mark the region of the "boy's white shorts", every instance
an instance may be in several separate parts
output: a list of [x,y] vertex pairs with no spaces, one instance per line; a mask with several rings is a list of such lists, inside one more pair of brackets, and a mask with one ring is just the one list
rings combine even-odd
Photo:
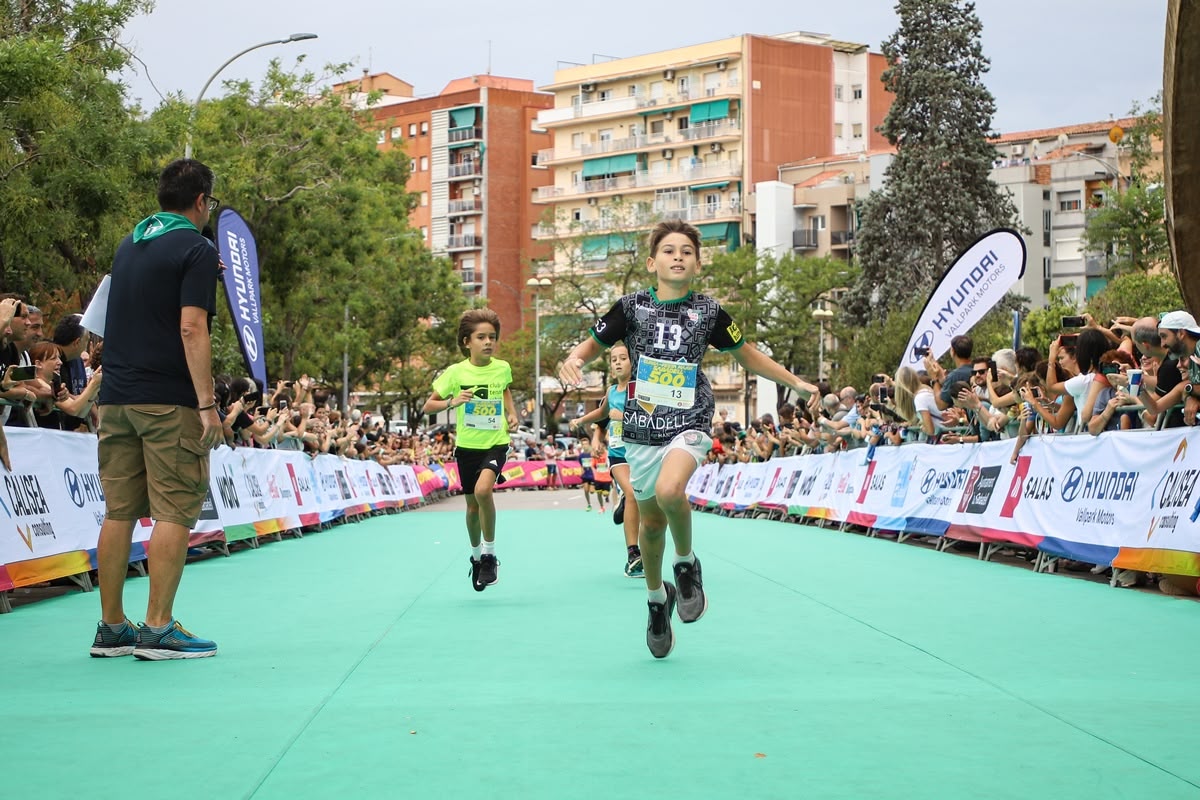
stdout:
[[692,456],[698,466],[703,462],[712,445],[712,439],[702,431],[688,430],[679,434],[665,445],[650,445],[625,442],[625,456],[630,468],[630,479],[635,499],[640,501],[655,496],[655,486],[667,453],[676,450],[682,450]]

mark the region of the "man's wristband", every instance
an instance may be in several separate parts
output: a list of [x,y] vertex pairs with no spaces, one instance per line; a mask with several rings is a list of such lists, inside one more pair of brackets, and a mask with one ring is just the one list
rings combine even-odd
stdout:
[[217,408],[216,407],[216,403],[213,403],[206,406],[199,407],[197,412],[201,412]]

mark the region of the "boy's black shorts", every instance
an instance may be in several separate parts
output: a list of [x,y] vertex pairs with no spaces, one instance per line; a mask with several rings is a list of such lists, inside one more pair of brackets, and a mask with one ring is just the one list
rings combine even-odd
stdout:
[[455,456],[458,465],[463,494],[474,494],[476,483],[481,472],[486,469],[493,471],[496,475],[500,474],[506,461],[508,449],[508,445],[498,445],[486,450],[455,448]]

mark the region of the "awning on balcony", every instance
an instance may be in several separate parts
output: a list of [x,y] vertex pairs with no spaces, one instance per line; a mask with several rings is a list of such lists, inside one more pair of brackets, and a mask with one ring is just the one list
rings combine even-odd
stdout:
[[619,234],[611,234],[599,236],[589,237],[583,240],[581,247],[581,258],[586,261],[603,260],[611,254],[633,252],[636,248],[636,237]]
[[694,125],[698,123],[728,118],[730,103],[727,99],[699,103],[691,107],[689,114],[690,124]]
[[694,191],[709,189],[721,189],[725,188],[729,185],[729,181],[724,181],[720,182],[715,182],[689,186],[688,189]]
[[447,143],[447,149],[455,149],[479,146],[479,141],[472,139],[456,142],[451,142]]
[[697,226],[702,241],[723,241],[729,238],[729,233],[730,223],[706,223]]
[[647,116],[657,114],[663,114],[680,110],[686,107],[682,106],[673,106],[660,108],[656,107],[648,106],[639,111],[639,115]]
[[451,119],[451,128],[465,128],[475,126],[476,108],[472,107],[470,108],[463,108],[451,109],[449,112]]
[[584,160],[582,178],[588,178],[637,171],[637,155],[632,153],[601,158]]

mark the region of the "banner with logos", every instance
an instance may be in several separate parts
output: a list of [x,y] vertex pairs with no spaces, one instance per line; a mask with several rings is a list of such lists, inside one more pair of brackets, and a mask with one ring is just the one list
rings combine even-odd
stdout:
[[260,389],[267,390],[267,379],[261,305],[259,261],[254,237],[247,222],[233,209],[225,208],[219,212],[216,228],[216,243],[225,267],[223,278],[226,296],[240,347],[250,376],[258,382]]
[[704,465],[693,476],[686,491],[696,505],[738,511],[758,508],[784,510],[793,515],[844,522],[887,531],[899,531],[974,541],[1006,542],[1081,561],[1147,571],[1200,576],[1200,433],[1187,428],[1161,431],[1118,432],[1099,435],[1032,437],[1016,455],[1013,440],[971,445],[911,445],[877,448],[869,459],[867,449],[780,459],[758,464]]
[[[210,454],[210,485],[199,519],[189,538],[190,546],[212,541],[232,542],[307,527],[314,527],[346,515],[419,504],[424,498],[412,465],[385,466],[373,461],[351,461],[327,454],[313,459],[300,452],[221,447]],[[105,512],[105,498],[99,475],[95,437],[83,434],[7,428],[13,471],[0,470],[0,591],[96,569],[95,549]],[[130,561],[142,560],[154,523],[142,518],[135,526]]]
[[[549,470],[545,461],[510,460],[506,462],[502,471],[505,480],[504,484],[497,484],[495,489],[536,488],[549,486]],[[557,484],[561,486],[574,486],[582,484],[583,469],[579,461],[561,460],[556,462]]]
[[1018,232],[1004,227],[985,234],[955,260],[934,290],[918,318],[900,365],[919,368],[925,348],[936,360],[948,351],[952,337],[967,333],[1007,292],[1023,275],[1026,263],[1026,250],[1024,241]]

